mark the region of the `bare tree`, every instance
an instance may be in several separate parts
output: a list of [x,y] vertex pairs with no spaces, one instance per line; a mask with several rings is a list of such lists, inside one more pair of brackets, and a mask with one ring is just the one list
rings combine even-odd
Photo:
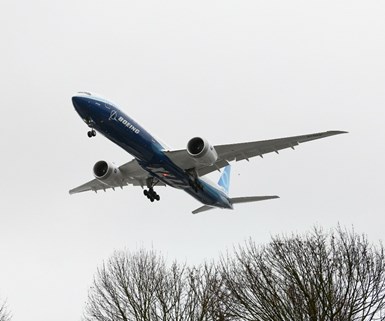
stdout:
[[229,309],[231,298],[227,290],[224,285],[221,275],[216,266],[212,263],[210,264],[206,263],[196,268],[190,268],[188,272],[189,292],[188,291],[189,302],[188,306],[190,310],[188,314],[190,316],[189,320],[204,320],[208,321],[212,320],[219,321],[225,321],[232,320],[232,316]]
[[339,228],[332,232],[326,233],[319,229],[303,236],[276,237],[267,246],[258,246],[251,240],[236,250],[235,255],[222,259],[218,266],[212,263],[190,268],[183,264],[174,263],[167,265],[162,257],[151,251],[142,250],[136,253],[116,252],[109,261],[99,268],[90,291],[84,315],[84,321],[236,321],[245,320],[262,321],[266,320],[283,321],[356,321],[385,320],[385,259],[383,245],[371,246],[365,237]]
[[115,253],[111,259],[99,269],[90,290],[84,316],[85,321],[117,321],[121,320],[150,321],[184,321],[189,320],[193,321],[226,320],[217,318],[216,315],[221,311],[215,296],[219,293],[221,284],[213,264],[206,264],[198,268],[189,269],[184,265],[179,265],[175,262],[168,268],[163,258],[152,251],[149,252],[142,250],[134,254],[119,252]]
[[157,257],[153,252],[141,251],[135,254],[116,252],[110,260],[97,271],[97,275],[89,292],[89,297],[85,313],[85,320],[101,320],[105,321],[130,320],[136,320],[141,321],[150,320],[152,312],[152,305],[155,295],[166,269],[162,258]]
[[242,320],[291,320],[322,321],[385,320],[385,265],[384,250],[381,244],[376,247],[369,244],[365,236],[360,236],[353,232],[349,232],[339,229],[326,235],[321,229],[316,229],[311,233],[304,236],[294,235],[290,237],[275,237],[268,246],[258,247],[251,239],[244,247],[240,247],[235,252],[235,258],[224,258],[221,263],[222,275],[234,302],[229,308],[236,317]]
[[6,305],[6,303],[3,303],[0,307],[0,321],[10,321],[11,319],[11,317]]

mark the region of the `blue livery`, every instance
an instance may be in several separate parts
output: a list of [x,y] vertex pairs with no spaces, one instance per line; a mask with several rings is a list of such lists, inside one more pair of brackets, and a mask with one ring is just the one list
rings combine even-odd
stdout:
[[[215,208],[232,209],[234,204],[258,201],[277,198],[279,196],[257,196],[229,198],[230,168],[229,162],[242,160],[257,156],[261,157],[265,154],[296,146],[301,143],[343,133],[342,131],[330,131],[319,133],[261,141],[233,144],[212,146],[206,139],[199,137],[192,138],[188,143],[186,149],[178,150],[169,150],[134,120],[126,114],[113,103],[103,98],[87,92],[81,92],[72,97],[73,106],[77,112],[90,129],[87,134],[90,138],[95,136],[97,131],[122,148],[135,158],[131,161],[118,167],[114,164],[104,161],[97,162],[93,169],[95,179],[71,190],[70,194],[88,191],[96,191],[119,188],[129,185],[139,186],[143,187],[143,194],[152,202],[161,200],[159,194],[155,191],[155,187],[168,186],[183,190],[204,205],[193,211],[194,214]],[[206,174],[223,169],[218,184],[213,183],[204,177]]]

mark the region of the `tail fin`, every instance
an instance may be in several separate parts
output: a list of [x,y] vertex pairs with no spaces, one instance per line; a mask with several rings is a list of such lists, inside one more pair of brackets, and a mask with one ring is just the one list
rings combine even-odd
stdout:
[[231,165],[227,165],[224,169],[220,178],[218,182],[218,185],[224,188],[225,192],[229,195],[230,179]]

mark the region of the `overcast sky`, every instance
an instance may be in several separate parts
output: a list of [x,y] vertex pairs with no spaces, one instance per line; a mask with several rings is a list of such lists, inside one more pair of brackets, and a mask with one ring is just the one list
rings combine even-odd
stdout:
[[[2,0],[0,7],[0,86],[1,90],[0,161],[0,298],[6,298],[16,320],[60,321],[79,320],[96,268],[116,250],[150,248],[160,251],[170,260],[175,259],[195,264],[211,259],[250,237],[262,245],[275,234],[307,231],[316,224],[327,229],[340,224],[366,234],[373,243],[384,239],[385,189],[385,2],[344,0],[194,1],[12,1]],[[215,210],[194,216],[190,212],[201,205],[186,193],[168,188],[158,188],[162,201],[151,204],[138,188],[128,187],[121,191],[69,196],[68,190],[92,179],[92,164],[102,159],[121,164],[131,160],[131,156],[100,135],[91,140],[86,136],[87,128],[71,105],[71,96],[81,89],[96,92],[118,103],[121,108],[149,131],[173,148],[184,148],[189,139],[197,135],[206,137],[213,145],[282,137],[328,130],[346,130],[350,133],[300,145],[295,151],[288,150],[232,165],[231,196],[262,195],[279,195],[281,199],[237,206],[234,211]]]

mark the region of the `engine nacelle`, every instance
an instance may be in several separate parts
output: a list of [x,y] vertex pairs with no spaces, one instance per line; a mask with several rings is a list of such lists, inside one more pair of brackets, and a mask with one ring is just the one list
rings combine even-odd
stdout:
[[115,164],[106,162],[106,161],[101,160],[103,161],[99,161],[94,165],[93,169],[93,173],[96,179],[107,185],[112,187],[115,186],[123,186],[124,177],[123,176],[119,169]]
[[206,139],[199,137],[194,137],[188,142],[187,146],[187,150],[189,154],[197,160],[200,164],[205,165],[212,165],[217,161],[218,157],[217,153],[215,149]]

